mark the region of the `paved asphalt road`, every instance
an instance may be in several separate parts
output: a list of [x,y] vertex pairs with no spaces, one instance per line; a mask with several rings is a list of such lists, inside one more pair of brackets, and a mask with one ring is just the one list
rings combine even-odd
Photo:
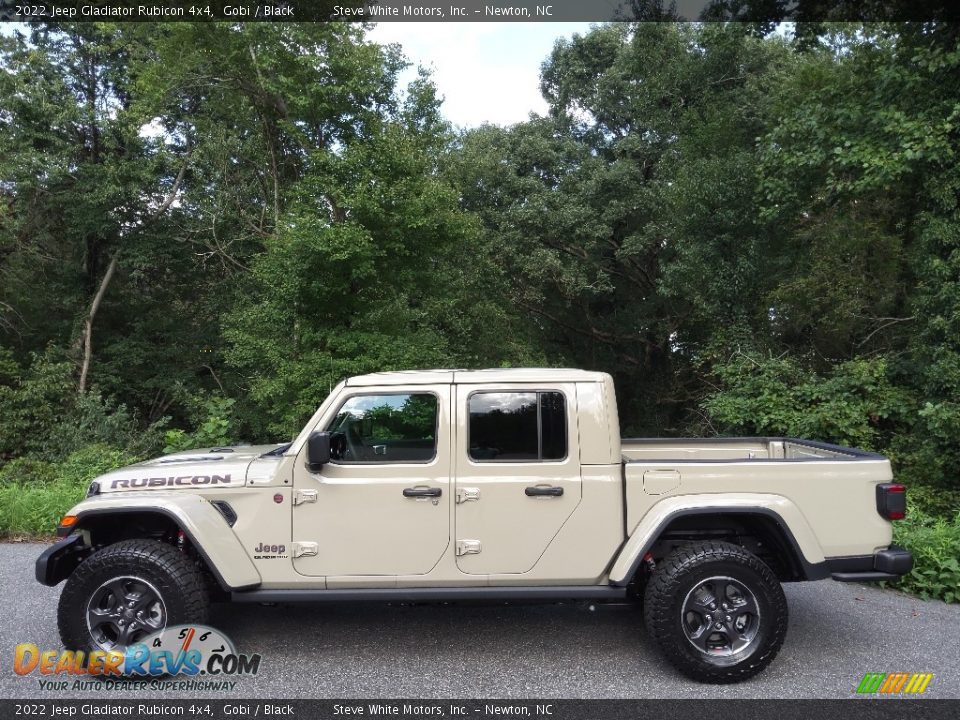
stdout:
[[[925,696],[960,699],[960,605],[926,602],[889,590],[824,581],[786,586],[791,616],[787,640],[777,659],[761,676],[735,686],[703,686],[684,679],[663,660],[642,631],[639,613],[631,607],[578,604],[541,606],[215,606],[212,623],[232,637],[241,652],[259,652],[263,658],[259,676],[240,679],[233,693],[206,693],[210,697],[311,698],[655,698],[678,697],[719,698],[848,698],[864,672],[907,671],[935,673]],[[104,698],[103,692],[42,692],[35,677],[18,677],[12,671],[15,644],[30,641],[42,648],[59,648],[54,609],[61,588],[45,588],[34,581],[34,561],[44,547],[36,544],[0,544],[0,698]],[[132,696],[116,691],[110,697]]]

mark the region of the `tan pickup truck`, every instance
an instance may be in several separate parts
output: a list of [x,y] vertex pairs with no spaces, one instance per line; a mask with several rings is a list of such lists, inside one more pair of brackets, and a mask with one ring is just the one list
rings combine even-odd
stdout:
[[37,580],[51,586],[67,579],[57,610],[62,641],[70,649],[120,649],[168,625],[206,621],[210,601],[285,602],[578,600],[642,602],[647,630],[680,672],[701,681],[731,682],[751,677],[773,661],[787,633],[787,606],[780,583],[831,578],[841,581],[893,580],[912,569],[911,554],[891,545],[892,522],[905,512],[905,493],[883,456],[813,441],[784,438],[657,440],[621,440],[613,381],[608,374],[566,369],[500,369],[475,371],[445,370],[382,373],[350,378],[336,387],[293,442],[284,445],[212,448],[169,455],[109,473],[92,482],[88,495],[61,520],[58,541],[36,561]]

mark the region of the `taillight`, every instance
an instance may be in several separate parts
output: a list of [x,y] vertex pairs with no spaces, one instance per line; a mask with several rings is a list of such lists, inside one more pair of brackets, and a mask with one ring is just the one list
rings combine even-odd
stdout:
[[877,485],[876,491],[877,511],[883,517],[890,520],[899,520],[905,518],[906,514],[906,486],[898,483],[886,483]]

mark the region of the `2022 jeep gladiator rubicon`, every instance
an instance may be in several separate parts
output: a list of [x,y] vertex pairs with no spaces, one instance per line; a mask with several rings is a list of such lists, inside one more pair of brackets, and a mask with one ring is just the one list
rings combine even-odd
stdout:
[[912,569],[911,553],[891,545],[892,521],[905,512],[904,486],[892,482],[891,464],[882,456],[812,441],[784,438],[660,440],[621,440],[613,380],[605,373],[558,369],[448,370],[380,373],[350,378],[336,387],[293,442],[284,445],[215,448],[172,454],[102,475],[59,524],[59,540],[36,561],[37,580],[51,586],[67,580],[59,600],[58,623],[63,645],[72,650],[121,649],[166,626],[206,621],[210,600],[249,602],[536,600],[641,601],[646,629],[676,669],[699,681],[734,682],[755,675],[772,661],[786,636],[788,610],[781,583],[806,580],[873,581],[894,579]]

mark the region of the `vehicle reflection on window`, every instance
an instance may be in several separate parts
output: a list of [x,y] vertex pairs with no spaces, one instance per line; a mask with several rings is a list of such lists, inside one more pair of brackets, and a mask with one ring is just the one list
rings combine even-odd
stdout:
[[377,394],[353,396],[344,403],[327,429],[331,434],[331,456],[334,461],[372,463],[425,462],[435,458],[437,441],[438,398],[430,393],[411,393],[407,394]]

